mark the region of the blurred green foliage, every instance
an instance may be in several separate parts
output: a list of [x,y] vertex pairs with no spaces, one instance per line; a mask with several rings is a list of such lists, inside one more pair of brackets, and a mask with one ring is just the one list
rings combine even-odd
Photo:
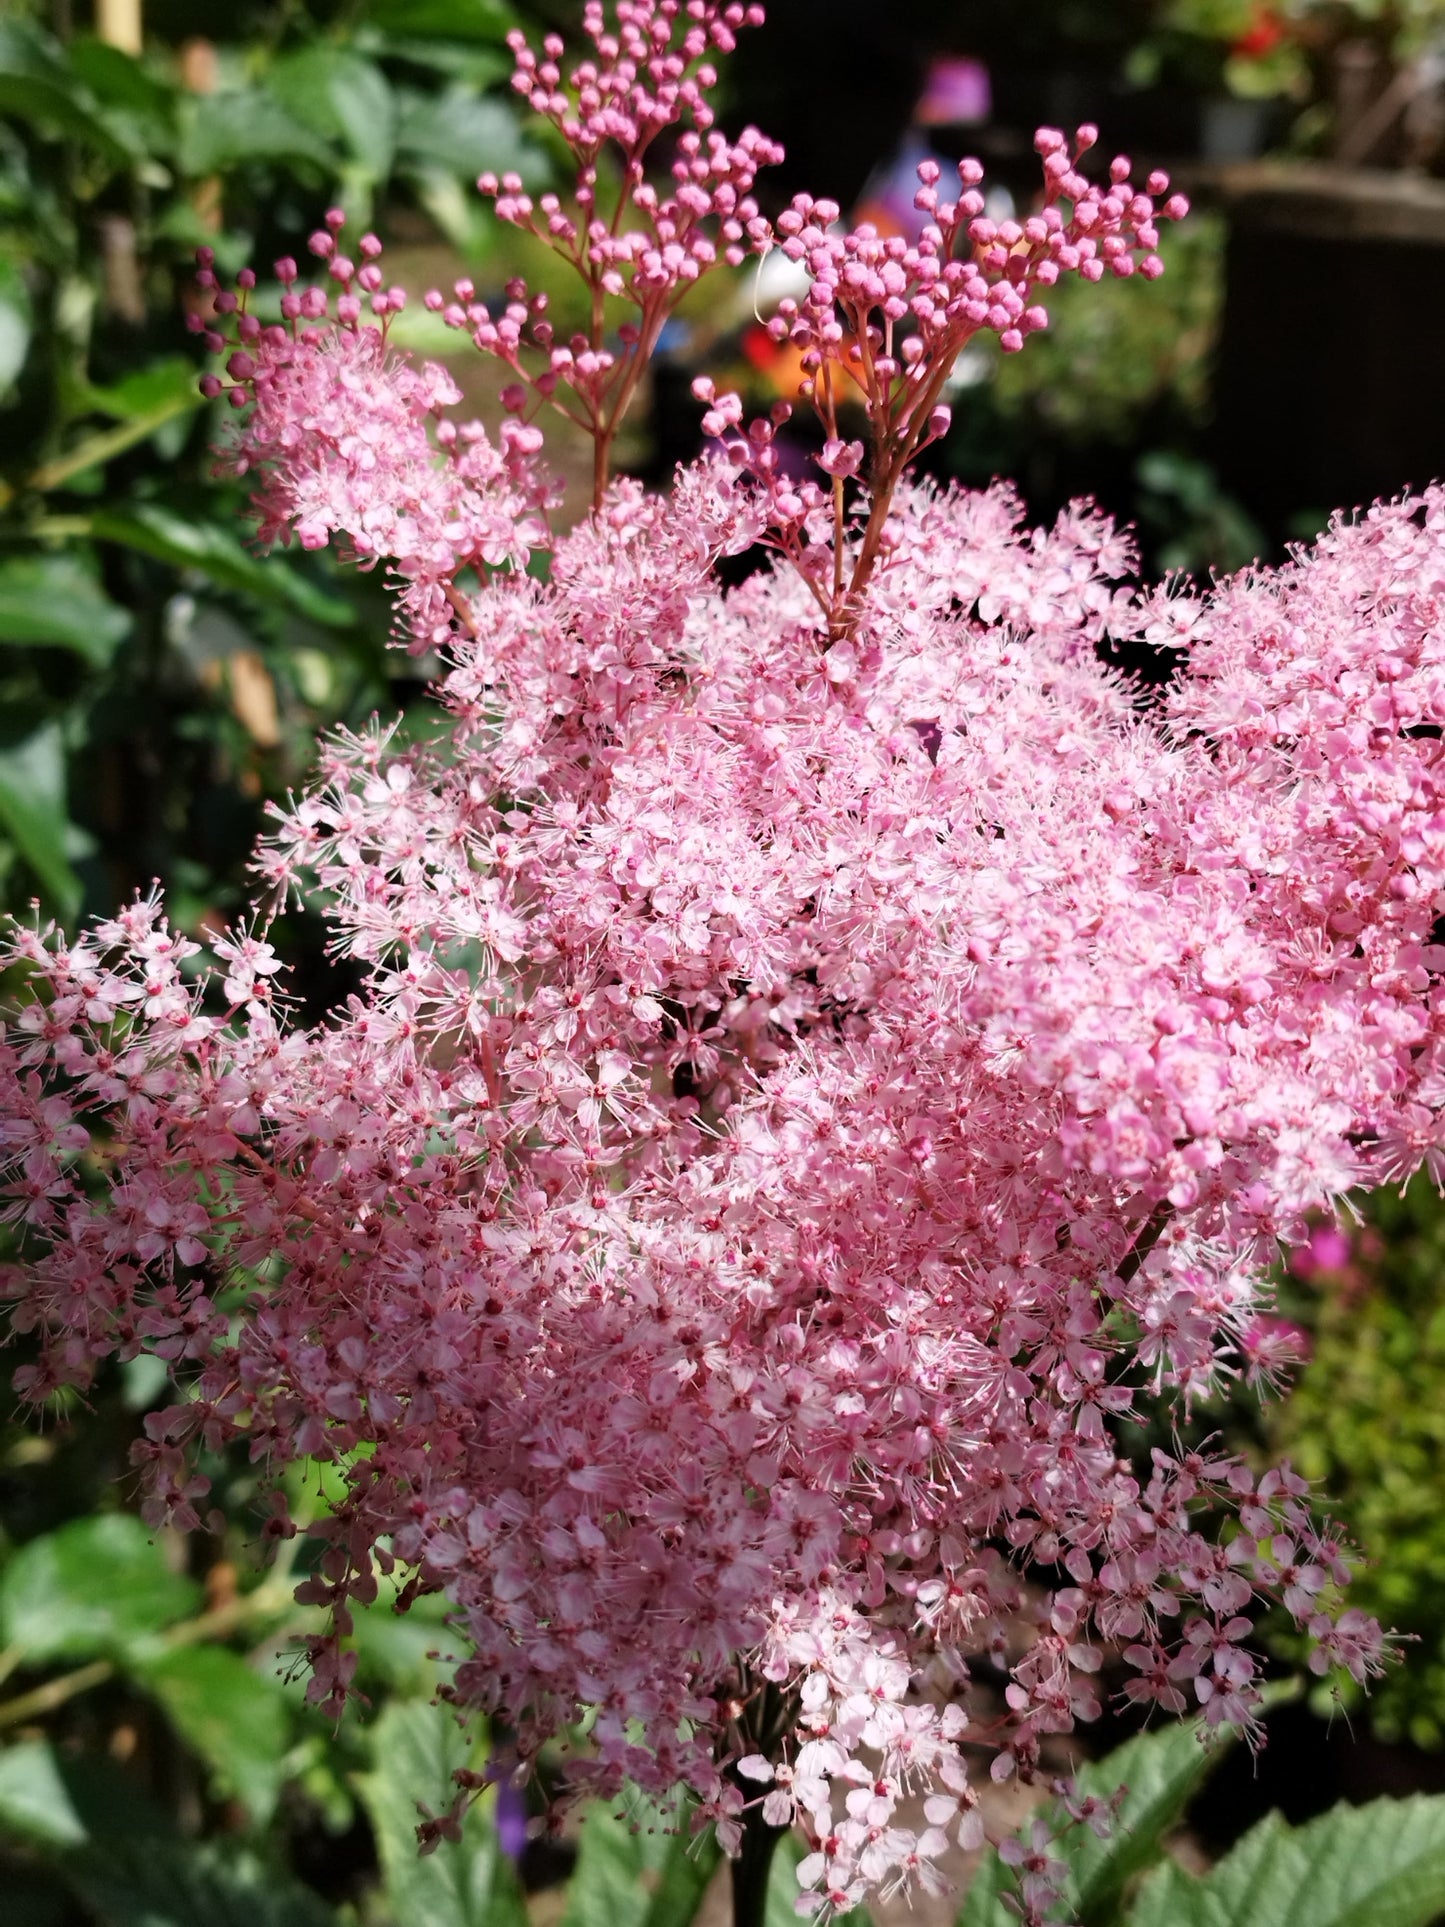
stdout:
[[[1445,1911],[1445,1796],[1381,1799],[1359,1808],[1342,1805],[1301,1827],[1290,1827],[1278,1812],[1270,1812],[1213,1867],[1188,1866],[1168,1852],[1193,1797],[1231,1749],[1232,1739],[1191,1723],[1172,1722],[1130,1741],[1078,1774],[1078,1797],[1105,1803],[1125,1789],[1112,1828],[1102,1837],[1055,1805],[1045,1823],[1055,1839],[1068,1917],[1084,1927],[1323,1927],[1428,1927]],[[987,1849],[958,1918],[958,1927],[1006,1927],[1018,1917],[1013,1878],[1001,1853]]]
[[1352,1242],[1350,1263],[1288,1286],[1285,1309],[1312,1333],[1313,1353],[1286,1400],[1266,1409],[1266,1440],[1327,1493],[1329,1505],[1365,1558],[1350,1599],[1404,1637],[1389,1672],[1371,1688],[1367,1714],[1377,1733],[1431,1749],[1445,1744],[1445,1206],[1427,1175],[1419,1174],[1402,1195],[1383,1190],[1364,1201],[1365,1224]]
[[228,913],[268,795],[281,791],[309,765],[319,728],[393,704],[384,602],[376,580],[331,570],[325,558],[257,557],[248,547],[241,489],[212,472],[224,421],[197,393],[198,354],[183,325],[195,247],[211,244],[228,274],[253,257],[262,275],[278,253],[300,254],[322,208],[338,200],[355,222],[406,223],[480,260],[490,235],[472,180],[485,167],[545,174],[546,156],[523,136],[503,82],[511,63],[501,39],[514,16],[499,0],[375,0],[333,8],[277,2],[234,9],[163,7],[139,57],[82,32],[61,38],[22,6],[0,17],[0,687],[0,905],[16,909],[38,894],[46,911],[72,921],[162,877],[183,925]]

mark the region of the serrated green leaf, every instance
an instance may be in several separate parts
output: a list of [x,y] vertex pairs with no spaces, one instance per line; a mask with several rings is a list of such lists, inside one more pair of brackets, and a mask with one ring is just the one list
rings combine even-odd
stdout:
[[0,1832],[42,1848],[69,1848],[84,1842],[88,1832],[72,1801],[52,1747],[46,1741],[38,1740],[11,1745],[0,1752]]
[[27,1663],[94,1656],[143,1657],[164,1629],[196,1610],[201,1590],[192,1580],[168,1568],[163,1551],[140,1520],[128,1514],[114,1513],[82,1518],[19,1547],[0,1574],[0,1644],[20,1647]]
[[227,530],[211,522],[193,522],[158,504],[143,504],[129,511],[99,511],[89,519],[90,534],[101,540],[118,543],[178,567],[196,570],[220,586],[245,593],[269,605],[284,607],[310,620],[331,627],[350,626],[353,618],[349,604],[324,592],[277,557],[256,557]]
[[969,1881],[955,1927],[1017,1927],[1018,1915],[1004,1904],[1006,1896],[1016,1895],[1016,1885],[996,1850],[990,1848],[985,1851]]
[[393,159],[397,108],[389,81],[377,64],[348,49],[314,45],[278,61],[268,76],[268,87],[289,114],[324,139],[338,140],[374,181],[383,180],[390,172]]
[[1127,1788],[1111,1833],[1101,1839],[1087,1826],[1076,1826],[1061,1834],[1059,1850],[1070,1871],[1069,1899],[1083,1927],[1097,1927],[1116,1918],[1127,1884],[1159,1857],[1163,1836],[1178,1822],[1189,1799],[1229,1748],[1236,1735],[1230,1733],[1206,1747],[1199,1723],[1183,1721],[1137,1737],[1077,1774],[1077,1790],[1082,1797],[1110,1798],[1121,1787]]
[[79,910],[83,888],[68,859],[68,845],[71,827],[68,820],[64,745],[59,724],[50,722],[20,742],[0,751],[0,836],[9,839],[53,908],[67,921],[72,921]]
[[239,1798],[259,1826],[270,1820],[286,1778],[286,1756],[291,1740],[291,1719],[286,1699],[276,1680],[261,1675],[234,1652],[218,1646],[193,1646],[172,1651],[139,1669],[139,1681],[158,1700],[177,1731],[208,1766],[221,1793]]
[[17,556],[0,563],[0,644],[61,647],[75,652],[96,668],[104,668],[133,625],[130,614],[106,596],[92,570],[74,553],[46,555]]
[[1445,1912],[1445,1797],[1419,1795],[1400,1800],[1382,1799],[1363,1807],[1342,1806],[1298,1829],[1290,1829],[1276,1812],[1270,1815],[1204,1877],[1195,1879],[1166,1867],[1146,1882],[1129,1917],[1129,1927],[1425,1927]]
[[663,1871],[671,1859],[674,1840],[666,1830],[666,1818],[647,1802],[630,1799],[622,1809],[600,1801],[588,1805],[581,1826],[578,1861],[568,1883],[563,1927],[611,1927],[618,1921],[641,1922],[660,1887]]
[[511,1866],[501,1851],[493,1825],[482,1805],[471,1807],[458,1842],[444,1841],[425,1859],[419,1856],[416,1834],[421,1805],[433,1814],[446,1810],[454,1797],[453,1771],[471,1763],[472,1747],[450,1713],[436,1705],[393,1701],[372,1730],[372,1770],[358,1778],[358,1789],[372,1823],[384,1877],[387,1906],[398,1927],[526,1927],[525,1907]]

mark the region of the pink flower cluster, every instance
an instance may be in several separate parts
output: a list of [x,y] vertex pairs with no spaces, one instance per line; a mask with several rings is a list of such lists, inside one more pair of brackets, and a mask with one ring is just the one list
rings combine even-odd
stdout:
[[[738,28],[762,22],[762,7],[673,0],[620,0],[610,27],[599,0],[588,0],[582,20],[596,57],[579,62],[563,82],[561,37],[547,35],[540,61],[519,30],[508,36],[517,62],[513,85],[537,113],[552,122],[579,163],[570,213],[554,192],[533,201],[519,176],[483,174],[478,184],[503,220],[538,236],[575,268],[591,293],[591,326],[566,342],[556,341],[544,294],[530,296],[520,279],[508,285],[506,308],[494,317],[468,280],[456,283],[453,302],[431,293],[427,304],[517,375],[503,399],[520,414],[534,398],[558,407],[593,434],[598,452],[594,505],[606,479],[608,451],[669,315],[689,288],[722,260],[734,266],[772,238],[751,194],[758,168],[781,160],[781,148],[749,126],[732,142],[716,130],[707,94],[717,77],[706,56],[731,50]],[[649,153],[663,133],[690,121],[672,142],[672,193],[661,195],[645,174]],[[599,173],[599,155],[614,148],[621,178],[614,187]],[[627,312],[625,320],[608,311],[619,301]]]
[[[25,1260],[5,1277],[13,1324],[39,1344],[19,1389],[35,1401],[145,1347],[172,1362],[185,1396],[146,1422],[153,1514],[194,1525],[204,1498],[196,1450],[241,1438],[259,1462],[328,1458],[346,1481],[305,1596],[333,1615],[314,1651],[313,1697],[334,1708],[348,1688],[350,1609],[399,1568],[449,1598],[467,1643],[457,1702],[501,1711],[525,1760],[590,1713],[577,1785],[688,1790],[731,1849],[751,1826],[802,1820],[815,1911],[935,1875],[943,1847],[980,1838],[967,1748],[991,1748],[996,1776],[1045,1772],[1048,1744],[1112,1695],[1249,1726],[1257,1704],[1250,1606],[1273,1599],[1311,1635],[1320,1667],[1375,1668],[1379,1629],[1341,1606],[1345,1561],[1292,1476],[1180,1450],[1142,1470],[1121,1456],[1117,1428],[1159,1394],[1196,1401],[1260,1360],[1269,1264],[1349,1187],[1440,1163],[1445,1136],[1445,953],[1432,941],[1445,887],[1445,490],[1344,519],[1283,569],[1143,593],[1127,539],[1085,507],[1031,532],[1013,495],[895,484],[863,579],[877,494],[831,527],[847,617],[787,558],[724,590],[717,561],[778,534],[769,487],[720,453],[681,470],[666,500],[623,481],[553,551],[545,585],[517,567],[548,495],[530,440],[449,431],[450,380],[392,356],[377,325],[290,292],[299,327],[238,329],[239,461],[258,476],[263,522],[392,563],[412,634],[445,652],[446,739],[401,746],[384,730],[337,737],[259,858],[264,889],[313,897],[367,975],[362,993],[312,1027],[288,1012],[263,935],[238,932],[206,973],[150,900],[76,940],[23,931],[9,949],[31,987],[0,1038],[0,1158]],[[1099,657],[1106,636],[1179,650],[1184,668],[1154,705]],[[1046,1852],[1020,1849],[1027,1919],[1051,1904]],[[1099,220],[1144,236],[1133,200]],[[624,111],[609,80],[585,125]],[[631,6],[627,33],[677,11]]]

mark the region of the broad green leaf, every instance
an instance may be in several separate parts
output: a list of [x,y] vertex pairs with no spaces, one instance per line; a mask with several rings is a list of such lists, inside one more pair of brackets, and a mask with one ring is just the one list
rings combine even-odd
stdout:
[[168,152],[174,140],[176,89],[155,78],[133,55],[91,36],[82,35],[69,42],[66,52],[70,68],[104,110],[107,123],[136,155]]
[[74,1805],[51,1746],[45,1741],[37,1740],[11,1745],[0,1752],[0,1831],[43,1848],[70,1848],[86,1840],[86,1828]]
[[24,364],[32,333],[32,307],[28,289],[20,269],[13,260],[0,256],[0,399],[11,389]]
[[1129,1927],[1424,1927],[1445,1913],[1445,1796],[1418,1795],[1401,1800],[1381,1799],[1363,1807],[1342,1806],[1298,1829],[1290,1829],[1276,1812],[1255,1828],[1207,1875],[1195,1879],[1170,1866],[1147,1880],[1129,1917]]
[[68,822],[64,747],[59,723],[49,723],[19,743],[0,751],[0,835],[10,840],[53,908],[67,921],[73,920],[80,907],[83,886],[69,862],[68,848],[72,827]]
[[[335,1917],[312,1891],[253,1854],[228,1847],[199,1845],[179,1838],[165,1813],[136,1790],[134,1779],[95,1755],[68,1759],[39,1742],[0,1751],[0,1833],[7,1833],[47,1860],[99,1927],[340,1927]],[[0,1917],[11,1927],[11,1891],[7,1881]]]
[[133,624],[130,614],[106,596],[94,574],[75,553],[19,556],[0,562],[0,644],[61,647],[75,652],[97,669],[106,666]]
[[385,1595],[371,1606],[353,1608],[353,1640],[360,1674],[393,1687],[430,1692],[436,1682],[437,1664],[427,1655],[448,1650],[451,1638],[445,1625],[446,1601],[439,1596],[427,1595],[415,1601],[406,1613],[397,1613]]
[[286,608],[315,622],[334,627],[350,626],[353,618],[350,605],[320,589],[276,557],[257,557],[218,523],[193,522],[158,504],[142,504],[129,511],[100,511],[89,518],[89,529],[95,538],[120,544],[181,568],[194,569],[218,585],[245,593],[265,603]]
[[[1055,1853],[1067,1871],[1065,1899],[1070,1915],[1084,1927],[1109,1927],[1118,1920],[1129,1884],[1161,1858],[1164,1836],[1178,1823],[1190,1798],[1234,1742],[1234,1733],[1212,1736],[1209,1745],[1203,1743],[1204,1728],[1197,1722],[1173,1722],[1125,1743],[1101,1761],[1083,1767],[1075,1777],[1079,1796],[1110,1799],[1121,1789],[1126,1789],[1111,1831],[1103,1838],[1055,1810]],[[1003,1904],[1003,1896],[1016,1890],[996,1851],[989,1849],[969,1889],[958,1927],[999,1927],[1016,1918]]]
[[486,1811],[478,1804],[468,1812],[459,1842],[444,1841],[426,1858],[419,1857],[416,1830],[423,1806],[433,1815],[446,1809],[454,1797],[453,1771],[471,1763],[472,1747],[450,1713],[436,1705],[396,1700],[391,1703],[372,1731],[372,1770],[358,1779],[358,1788],[372,1824],[385,1882],[387,1906],[398,1927],[526,1927],[526,1915],[519,1887]]
[[82,1518],[19,1547],[0,1574],[0,1645],[21,1647],[27,1663],[98,1655],[143,1656],[164,1629],[196,1610],[201,1590],[192,1580],[171,1570],[160,1547],[140,1520],[129,1514],[113,1513]]
[[116,166],[142,156],[125,129],[109,121],[90,92],[44,38],[22,21],[0,19],[0,111],[24,120],[45,134],[69,136],[80,141]]
[[220,1646],[195,1646],[174,1650],[141,1668],[138,1678],[160,1703],[178,1732],[209,1767],[220,1790],[239,1799],[259,1826],[270,1820],[286,1778],[286,1755],[292,1738],[288,1702],[277,1682],[257,1672],[235,1653]]
[[639,1927],[690,1927],[722,1857],[714,1832],[710,1829],[703,1835],[678,1834],[670,1841],[667,1854],[657,1870],[657,1883]]
[[183,356],[168,356],[134,371],[114,383],[102,386],[93,385],[85,392],[88,406],[117,420],[128,420],[151,415],[171,404],[195,399],[195,405],[200,406],[198,386],[199,371],[195,363]]
[[329,145],[314,129],[292,115],[275,95],[260,87],[220,92],[182,103],[179,160],[182,171],[190,178],[223,172],[241,163],[308,161],[329,172],[334,159]]
[[339,140],[373,180],[382,180],[391,172],[397,111],[390,84],[379,66],[351,50],[313,44],[278,62],[268,77],[268,87],[289,114],[325,139]]
[[1229,1749],[1232,1733],[1206,1747],[1198,1723],[1175,1723],[1141,1735],[1076,1775],[1079,1795],[1110,1798],[1120,1786],[1127,1789],[1111,1833],[1101,1840],[1087,1825],[1074,1826],[1061,1835],[1059,1850],[1070,1871],[1069,1896],[1083,1927],[1097,1927],[1116,1918],[1127,1883],[1159,1857],[1163,1836],[1178,1822],[1190,1797]]
[[383,31],[401,38],[413,36],[463,40],[500,41],[517,22],[512,10],[500,0],[370,0],[364,11],[369,22]]
[[716,1844],[669,1832],[677,1816],[667,1816],[649,1802],[631,1796],[619,1807],[598,1801],[588,1806],[583,1817],[578,1863],[569,1881],[563,1927],[612,1927],[615,1922],[636,1923],[636,1927],[681,1927],[690,1923],[719,1858]]
[[470,179],[484,171],[515,171],[533,184],[546,179],[549,167],[541,149],[523,137],[513,109],[500,99],[479,98],[466,87],[450,86],[437,95],[409,89],[397,89],[398,119],[396,142],[398,163],[412,169],[441,169]]

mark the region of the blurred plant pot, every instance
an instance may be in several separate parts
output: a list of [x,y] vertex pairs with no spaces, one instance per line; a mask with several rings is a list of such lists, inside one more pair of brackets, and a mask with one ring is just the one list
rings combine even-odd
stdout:
[[1229,221],[1225,301],[1217,368],[1217,462],[1226,484],[1277,537],[1299,532],[1300,518],[1335,506],[1356,506],[1445,476],[1445,364],[1438,319],[1445,311],[1445,184],[1395,173],[1312,164],[1259,163],[1222,170],[1214,179]]

